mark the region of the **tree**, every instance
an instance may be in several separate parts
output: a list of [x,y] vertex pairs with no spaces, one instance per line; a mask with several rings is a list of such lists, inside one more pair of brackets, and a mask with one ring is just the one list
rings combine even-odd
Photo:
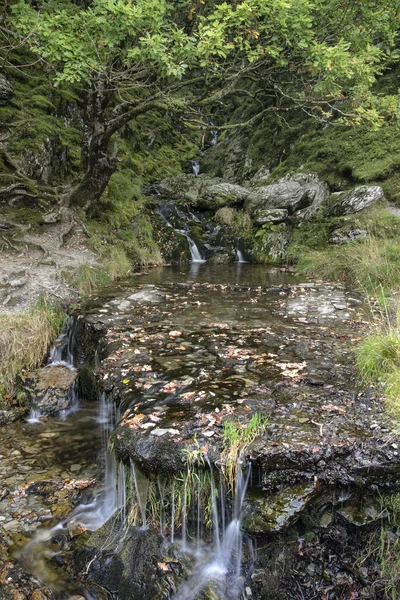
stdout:
[[[40,56],[57,86],[61,81],[82,87],[85,107],[82,158],[84,176],[71,195],[71,202],[87,207],[101,196],[117,164],[116,134],[131,120],[149,110],[178,111],[185,122],[195,127],[206,128],[208,124],[198,110],[218,106],[232,94],[244,96],[249,93],[249,81],[263,89],[261,108],[252,120],[259,118],[269,110],[280,111],[296,106],[323,120],[332,119],[333,111],[344,120],[351,118],[379,120],[378,100],[370,91],[376,77],[390,60],[394,59],[395,38],[398,20],[398,1],[326,0],[247,0],[215,3],[211,0],[48,0],[19,0],[12,7],[12,24],[32,51]],[[397,98],[386,99],[386,110],[393,112],[397,107]],[[343,99],[347,99],[347,112],[338,108]]]

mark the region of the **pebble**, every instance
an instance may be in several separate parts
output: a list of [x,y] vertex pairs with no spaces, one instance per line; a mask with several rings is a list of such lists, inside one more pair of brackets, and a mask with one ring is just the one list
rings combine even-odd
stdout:
[[9,531],[16,531],[18,530],[20,525],[19,521],[15,520],[11,520],[13,521],[10,521],[3,526],[4,530]]
[[70,470],[71,472],[75,472],[81,470],[82,466],[81,464],[73,464],[72,466],[71,464]]

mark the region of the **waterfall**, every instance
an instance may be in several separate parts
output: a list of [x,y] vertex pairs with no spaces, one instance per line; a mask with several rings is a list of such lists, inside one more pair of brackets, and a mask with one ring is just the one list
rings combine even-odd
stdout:
[[[59,336],[55,341],[53,345],[50,349],[46,367],[52,367],[63,366],[75,371],[74,362],[75,337],[77,321],[75,317],[69,316],[67,321]],[[65,419],[68,414],[77,410],[79,405],[79,400],[75,385],[74,383],[71,393],[72,397],[70,407],[66,410],[60,411],[59,415],[61,419]],[[42,412],[37,408],[31,408],[29,415],[26,421],[30,424],[41,423]]]
[[185,234],[186,239],[187,238],[191,255],[192,263],[202,263],[207,262],[202,257],[197,246],[193,240],[191,239],[189,235]]
[[191,161],[192,167],[192,173],[196,176],[198,176],[200,172],[200,165],[199,161],[195,160],[193,160]]
[[126,501],[126,469],[122,464],[118,464],[113,453],[109,450],[109,442],[110,436],[120,418],[119,412],[115,409],[115,405],[112,399],[108,398],[104,392],[99,396],[98,407],[98,413],[97,420],[101,426],[102,442],[102,449],[105,456],[104,479],[104,489],[90,504],[77,506],[70,516],[68,522],[76,522],[82,525],[87,529],[94,530],[98,528],[102,525],[119,509],[122,513],[121,518],[125,519]]
[[[234,492],[228,492],[224,484],[223,474],[212,465],[205,455],[205,465],[198,471],[191,470],[171,479],[148,479],[131,460],[128,520],[134,525],[143,528],[151,526],[158,528],[166,543],[176,544],[182,552],[191,556],[196,560],[190,575],[178,590],[174,600],[195,600],[207,586],[212,586],[219,600],[238,600],[243,590],[243,579],[241,574],[243,538],[241,526],[243,507],[251,470],[250,464],[244,468],[239,459]],[[228,495],[230,499],[227,505],[224,498]],[[228,519],[227,512],[231,513]]]
[[57,338],[49,352],[48,367],[53,366],[62,365],[72,369],[74,368],[74,357],[75,335],[77,321],[74,317],[70,316],[59,337]]
[[244,263],[248,262],[244,259],[244,257],[242,253],[238,248],[236,251],[236,263]]
[[182,585],[173,600],[195,600],[207,586],[212,585],[214,595],[221,600],[237,600],[241,597],[243,589],[243,581],[241,577],[241,570],[243,537],[241,526],[243,507],[251,469],[249,464],[244,472],[240,464],[238,465],[232,516],[230,521],[225,530],[220,528],[225,507],[221,503],[221,514],[218,514],[218,508],[213,473],[211,473],[211,488],[214,538],[214,546],[206,548],[204,553],[200,553],[198,560],[189,579]]
[[[190,236],[188,232],[189,230],[188,228],[184,229],[178,229],[173,226],[167,218],[163,212],[161,207],[157,212],[167,226],[173,229],[177,233],[184,236],[187,239],[192,263],[204,263],[207,261],[202,258],[201,254],[195,242]],[[179,211],[175,206],[174,208],[177,214],[181,219],[184,223],[183,219],[185,215]],[[199,222],[198,218],[194,219]]]

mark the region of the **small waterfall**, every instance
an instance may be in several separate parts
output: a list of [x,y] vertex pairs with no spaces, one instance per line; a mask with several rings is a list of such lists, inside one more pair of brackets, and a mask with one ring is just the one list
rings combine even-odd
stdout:
[[187,238],[191,255],[192,263],[202,263],[207,262],[202,257],[197,246],[193,240],[191,239],[189,235],[185,234],[186,239]]
[[58,338],[57,338],[49,352],[48,366],[53,366],[62,365],[72,369],[74,368],[74,357],[75,335],[77,320],[72,316],[70,316],[67,321],[66,325]]
[[191,162],[192,166],[192,173],[196,176],[198,176],[200,172],[200,162],[196,160],[192,160]]
[[[177,592],[174,600],[195,600],[207,586],[212,586],[218,600],[239,600],[243,587],[243,579],[241,575],[243,538],[241,527],[243,507],[251,469],[249,464],[243,469],[240,460],[238,464],[235,490],[230,494],[224,484],[223,474],[215,469],[206,455],[199,471],[191,469],[171,479],[148,479],[131,461],[128,521],[142,529],[150,526],[158,527],[165,540],[180,547],[181,551],[195,557],[195,563],[190,576]],[[230,498],[228,504],[224,503],[227,494]],[[227,512],[231,513],[228,519]]]
[[[75,317],[70,316],[67,321],[61,333],[50,349],[47,363],[47,367],[63,366],[75,371],[74,362],[75,336],[77,322]],[[74,412],[78,409],[79,403],[79,398],[74,384],[70,394],[72,395],[70,406],[68,409],[60,411],[59,415],[61,419],[65,419],[69,413]],[[26,421],[31,424],[41,423],[42,412],[37,408],[31,408],[29,415]]]
[[40,423],[41,421],[40,419],[42,416],[41,410],[32,408],[27,419],[27,423],[31,424]]
[[243,589],[243,581],[241,577],[241,570],[243,539],[241,524],[243,507],[251,469],[250,465],[243,471],[240,464],[238,466],[235,493],[233,501],[233,512],[232,517],[225,531],[223,527],[220,536],[222,513],[218,515],[218,508],[213,472],[211,476],[211,487],[213,522],[214,538],[214,547],[206,548],[204,553],[200,553],[199,558],[193,570],[193,574],[189,578],[181,587],[175,596],[173,600],[195,600],[208,585],[213,587],[213,595],[222,600],[237,600],[241,597]]
[[242,253],[238,248],[236,251],[236,263],[241,263],[239,264],[246,263],[248,262],[244,259],[244,257]]
[[126,469],[122,464],[118,464],[113,453],[109,450],[109,442],[110,436],[120,418],[112,399],[107,398],[104,392],[99,396],[97,420],[101,426],[102,440],[102,450],[104,454],[104,488],[102,492],[96,496],[91,503],[77,506],[65,523],[75,522],[83,525],[86,529],[95,530],[105,523],[117,510],[121,510],[121,519],[125,521],[126,501]]
[[[166,206],[160,208],[157,212],[167,226],[173,229],[177,233],[184,236],[187,239],[192,263],[205,263],[207,260],[203,259],[198,248],[196,244],[190,236],[188,232],[189,230],[184,220],[185,215],[174,206],[174,210],[186,227],[186,229],[178,229],[173,226],[164,213]],[[195,220],[199,223],[199,219],[196,216]],[[193,219],[195,217],[190,213]]]
[[218,131],[216,130],[214,130],[210,132],[210,136],[209,143],[212,145],[216,145],[216,144],[218,140]]

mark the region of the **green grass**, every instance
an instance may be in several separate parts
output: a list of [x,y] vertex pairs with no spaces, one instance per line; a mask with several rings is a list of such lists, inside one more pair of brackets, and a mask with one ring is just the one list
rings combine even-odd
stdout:
[[378,531],[372,533],[370,537],[365,551],[360,557],[355,566],[359,568],[369,563],[371,568],[375,570],[375,581],[376,589],[383,593],[378,596],[388,600],[398,600],[400,596],[400,581],[399,577],[400,567],[400,494],[393,494],[380,496],[381,525]]
[[259,436],[264,432],[266,425],[268,421],[268,417],[264,417],[256,412],[252,417],[248,424],[242,424],[238,421],[228,420],[224,422],[223,439],[223,450],[221,460],[223,473],[232,492],[234,492],[237,473],[237,469],[240,468],[239,462],[247,447]]
[[371,235],[366,239],[341,245],[328,247],[323,250],[310,251],[300,255],[297,268],[300,273],[311,275],[330,280],[345,280],[371,295],[379,295],[383,292],[389,292],[400,290],[400,266],[398,241],[391,239],[381,239],[374,235]]
[[87,263],[81,264],[74,275],[68,279],[69,283],[83,296],[89,296],[105,287],[115,281],[128,275],[132,268],[132,264],[123,248],[119,247],[110,248],[106,249],[102,267],[93,266]]
[[0,314],[0,407],[8,407],[10,399],[16,391],[16,381],[23,369],[30,370],[40,366],[49,347],[59,332],[63,323],[65,315],[61,309],[51,305],[41,298],[28,312],[21,314]]
[[376,326],[374,331],[364,339],[358,348],[356,354],[358,368],[364,381],[369,384],[379,382],[383,387],[385,398],[387,412],[397,420],[400,418],[400,314],[398,313],[395,319],[386,308],[386,316]]

